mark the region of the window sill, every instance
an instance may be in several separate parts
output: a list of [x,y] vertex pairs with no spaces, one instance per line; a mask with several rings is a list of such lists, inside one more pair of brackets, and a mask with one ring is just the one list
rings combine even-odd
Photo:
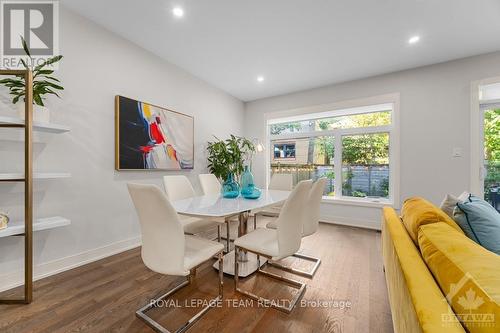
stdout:
[[394,205],[393,201],[385,199],[366,199],[344,198],[336,198],[325,196],[323,196],[322,203],[333,204],[347,205],[356,206],[370,207],[381,208],[387,206],[393,207]]

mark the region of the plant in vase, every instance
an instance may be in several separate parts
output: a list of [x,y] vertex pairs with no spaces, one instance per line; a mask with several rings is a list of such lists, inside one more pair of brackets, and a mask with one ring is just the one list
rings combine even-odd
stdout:
[[238,197],[240,188],[237,181],[245,170],[245,161],[255,153],[255,146],[251,141],[245,138],[231,135],[229,139],[221,140],[215,137],[216,141],[212,142],[208,142],[207,150],[208,152],[208,167],[209,171],[222,181],[224,181],[222,188],[222,193],[224,197]]
[[[21,40],[24,51],[29,58],[29,62],[21,58],[22,65],[27,69],[33,70],[33,101],[34,105],[33,110],[34,121],[45,122],[49,122],[50,117],[49,110],[45,107],[44,102],[46,95],[52,94],[59,97],[56,91],[65,89],[60,85],[60,81],[52,75],[54,71],[46,67],[61,60],[63,56],[59,55],[48,59],[34,67],[34,62],[26,42],[22,36]],[[24,76],[16,74],[15,78],[8,78],[0,80],[0,83],[9,89],[9,92],[12,97],[12,103],[16,104],[22,99],[24,102],[25,90],[25,85]],[[19,116],[24,119],[24,104],[22,102],[18,107]]]

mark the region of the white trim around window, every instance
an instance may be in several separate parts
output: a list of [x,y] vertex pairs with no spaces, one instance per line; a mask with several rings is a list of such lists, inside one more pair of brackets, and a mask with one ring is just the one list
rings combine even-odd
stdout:
[[[400,97],[399,93],[393,93],[365,98],[338,102],[290,110],[280,111],[265,114],[266,142],[268,148],[271,142],[271,136],[268,129],[269,125],[285,122],[299,121],[314,118],[323,118],[354,114],[369,113],[391,109],[392,120],[390,125],[357,128],[339,129],[301,133],[290,133],[272,136],[272,140],[281,140],[327,136],[333,136],[337,138],[348,135],[354,135],[378,133],[389,133],[389,198],[358,198],[342,196],[342,191],[336,191],[334,197],[324,197],[322,202],[327,203],[373,207],[392,206],[396,209],[400,208],[400,140],[399,121]],[[342,140],[335,140],[334,168],[336,174],[341,174],[342,166]],[[335,189],[341,189],[341,177],[335,177],[334,183]],[[270,160],[267,155],[265,169],[269,170]],[[266,180],[269,185],[269,172],[266,172]]]
[[480,87],[491,84],[500,83],[500,77],[494,77],[471,82],[471,101],[470,124],[470,143],[471,147],[470,164],[470,185],[469,192],[474,193],[482,198],[484,194],[484,179],[485,175],[483,153],[484,148],[483,143],[483,116],[482,107],[490,104],[494,105],[500,102],[500,100],[481,100],[479,95]]

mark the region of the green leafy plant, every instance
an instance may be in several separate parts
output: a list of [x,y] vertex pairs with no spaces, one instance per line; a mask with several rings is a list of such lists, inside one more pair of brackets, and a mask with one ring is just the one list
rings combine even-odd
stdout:
[[362,192],[364,191],[357,190],[353,190],[352,192],[352,196],[355,197],[365,197],[367,196],[366,193]]
[[[36,66],[32,65],[34,62],[26,42],[21,35],[22,46],[29,59],[29,64],[25,59],[21,59],[23,66],[27,69],[33,70],[33,99],[34,103],[40,106],[44,106],[45,95],[50,94],[60,97],[59,96],[56,91],[65,89],[59,84],[61,82],[52,75],[54,71],[46,68],[51,65],[59,61],[64,57],[61,55],[55,56],[44,61],[40,64]],[[25,91],[25,81],[23,75],[16,75],[16,78],[9,78],[0,80],[0,84],[4,85],[10,90],[10,94],[13,98],[11,103],[16,104],[22,97],[24,101]]]
[[216,141],[208,143],[207,152],[208,150],[208,170],[221,180],[226,180],[228,173],[234,173],[237,179],[244,170],[244,166],[246,162],[250,162],[252,157],[255,152],[255,145],[249,140],[243,137],[239,137],[231,135],[229,139],[221,140],[215,137]]

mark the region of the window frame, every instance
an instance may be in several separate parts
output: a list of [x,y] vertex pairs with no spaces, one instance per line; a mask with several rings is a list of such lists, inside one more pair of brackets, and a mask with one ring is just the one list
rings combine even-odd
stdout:
[[[273,140],[286,140],[304,138],[310,138],[326,136],[333,136],[335,145],[334,166],[335,178],[334,182],[335,190],[335,196],[323,196],[323,203],[354,205],[373,207],[392,206],[396,209],[400,207],[399,190],[399,162],[400,158],[399,143],[399,93],[395,93],[362,99],[340,102],[331,104],[270,113],[265,115],[266,121],[266,131],[268,147]],[[342,195],[342,177],[338,176],[342,174],[342,137],[350,135],[375,134],[378,133],[388,133],[389,137],[389,198],[361,198]],[[328,130],[270,135],[269,125],[280,123],[301,120],[329,118],[328,117],[379,112],[387,110],[391,110],[391,124],[387,125]],[[269,183],[271,162],[268,158],[266,164],[267,184]],[[384,109],[389,105],[390,109]]]
[[480,95],[480,91],[482,86],[500,83],[500,77],[493,77],[471,82],[471,95],[470,118],[470,145],[471,149],[470,160],[470,191],[482,197],[484,196],[484,181],[485,177],[484,160],[484,135],[483,131],[484,121],[484,109],[488,107],[487,104],[495,104],[500,101],[500,100],[482,99]]

